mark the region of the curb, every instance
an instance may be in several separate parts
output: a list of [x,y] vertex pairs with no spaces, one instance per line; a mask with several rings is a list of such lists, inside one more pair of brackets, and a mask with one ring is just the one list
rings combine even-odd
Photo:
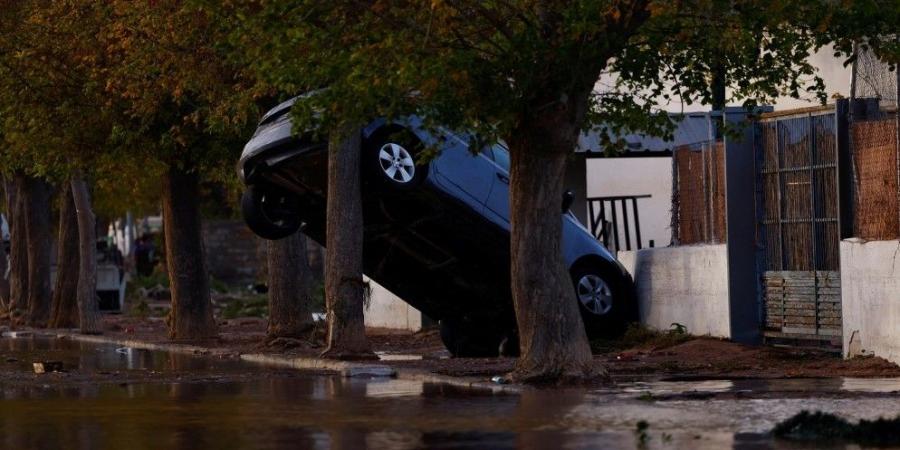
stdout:
[[420,369],[396,368],[388,365],[332,360],[320,358],[298,357],[287,357],[278,355],[249,353],[242,355],[226,349],[214,349],[193,345],[169,343],[154,343],[131,339],[124,339],[93,335],[86,335],[68,331],[29,331],[29,336],[65,338],[75,341],[96,344],[109,344],[146,350],[197,356],[236,357],[242,361],[257,365],[288,368],[304,371],[324,371],[338,373],[345,377],[394,377],[402,380],[441,384],[464,388],[490,391],[494,394],[520,394],[525,386],[514,384],[498,384],[469,377],[455,377],[437,374]]

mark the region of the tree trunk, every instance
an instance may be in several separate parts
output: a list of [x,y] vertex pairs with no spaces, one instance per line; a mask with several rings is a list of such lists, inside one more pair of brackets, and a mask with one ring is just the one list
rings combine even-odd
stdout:
[[73,177],[70,183],[74,209],[77,218],[79,270],[78,274],[76,298],[80,332],[86,334],[100,334],[102,330],[100,321],[99,308],[96,291],[97,271],[95,216],[92,210],[90,197],[86,181],[78,175]]
[[54,328],[72,328],[78,326],[78,308],[77,300],[80,260],[78,217],[76,213],[71,187],[67,184],[63,188],[60,195],[58,241],[57,246],[57,276],[52,298],[49,327]]
[[10,294],[8,308],[11,321],[15,323],[19,317],[23,317],[27,304],[28,273],[27,266],[28,259],[26,230],[27,219],[25,215],[24,199],[26,195],[27,184],[24,174],[15,174],[7,183],[7,201],[9,216],[10,242],[9,273]]
[[27,225],[26,229],[28,260],[27,266],[28,274],[28,314],[27,321],[28,325],[38,327],[45,327],[49,321],[51,297],[51,218],[51,186],[42,179],[29,177],[25,208],[27,219]]
[[[520,382],[537,382],[582,379],[593,375],[591,352],[570,277],[562,259],[561,243],[562,233],[561,205],[567,156],[573,151],[578,134],[578,111],[572,111],[569,104],[556,109],[550,108],[531,123],[523,123],[510,140],[512,157],[510,195],[511,229],[511,285],[520,339],[520,356],[512,376]],[[575,104],[576,108],[586,108],[587,92],[583,104]]]
[[325,278],[325,289],[328,329],[328,347],[322,356],[341,359],[362,359],[375,358],[365,334],[363,310],[366,287],[362,277],[363,225],[360,183],[360,155],[361,139],[359,128],[351,125],[343,128],[337,138],[330,139],[328,153],[328,176]]
[[267,338],[272,339],[284,337],[291,338],[303,337],[313,326],[311,311],[312,274],[307,260],[306,237],[299,232],[278,241],[267,241],[269,316]]
[[200,209],[199,175],[194,171],[173,167],[169,168],[163,183],[163,207],[166,259],[171,289],[172,307],[169,318],[169,337],[174,340],[203,340],[217,337],[217,328],[210,299],[209,280],[204,250]]

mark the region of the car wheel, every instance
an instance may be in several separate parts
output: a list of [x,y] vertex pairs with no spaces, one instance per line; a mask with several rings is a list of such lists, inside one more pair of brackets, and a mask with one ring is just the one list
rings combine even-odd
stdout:
[[366,156],[369,175],[376,180],[379,185],[392,189],[404,190],[413,188],[421,183],[427,175],[428,169],[428,164],[417,163],[417,159],[423,149],[423,144],[413,133],[407,130],[399,130],[395,128],[389,128],[375,133],[369,140],[367,146]]
[[299,203],[296,195],[275,187],[254,185],[247,188],[242,197],[241,206],[242,214],[246,224],[257,235],[268,240],[278,240],[289,236],[295,233],[300,229],[301,223],[299,212]]
[[631,298],[628,280],[614,270],[604,266],[584,264],[573,269],[571,273],[576,297],[584,324],[589,338],[609,338],[621,336],[627,328],[629,322],[635,320],[637,315]]
[[512,342],[514,337],[510,338],[505,335],[494,333],[494,329],[488,323],[481,326],[473,324],[463,325],[453,321],[442,320],[440,324],[440,334],[442,341],[452,356],[462,358],[492,357],[503,356],[509,356],[518,351],[518,341]]

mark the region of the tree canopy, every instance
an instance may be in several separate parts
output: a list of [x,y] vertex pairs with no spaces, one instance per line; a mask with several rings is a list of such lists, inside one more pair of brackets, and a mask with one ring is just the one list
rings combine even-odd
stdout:
[[[352,1],[322,2],[295,0],[282,2],[255,2],[241,17],[249,27],[239,34],[247,63],[283,89],[299,93],[328,85],[332,94],[307,101],[328,112],[365,112],[364,116],[418,112],[446,124],[477,130],[486,136],[508,136],[514,128],[543,107],[559,100],[560,92],[547,92],[547,86],[585,86],[592,91],[590,109],[582,125],[664,135],[671,129],[667,116],[655,114],[674,96],[688,103],[711,104],[710,77],[715,70],[723,71],[729,90],[729,101],[752,108],[783,95],[799,96],[808,90],[825,102],[824,86],[808,56],[829,43],[849,63],[853,42],[862,42],[892,61],[897,59],[898,4],[895,0],[821,1],[789,0],[700,0],[678,1],[624,0],[537,1]],[[596,86],[599,75],[611,78],[611,86]]]

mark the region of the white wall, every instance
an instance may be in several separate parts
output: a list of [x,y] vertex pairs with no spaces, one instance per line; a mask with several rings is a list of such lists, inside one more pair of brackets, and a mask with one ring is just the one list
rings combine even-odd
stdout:
[[[825,90],[829,97],[829,103],[834,103],[832,97],[837,94],[843,97],[849,97],[852,70],[850,66],[844,67],[842,58],[837,58],[833,56],[834,51],[832,46],[828,46],[813,54],[808,60],[817,70],[817,75],[821,77],[825,84]],[[801,92],[800,98],[796,99],[789,97],[779,97],[774,105],[776,110],[786,110],[821,105],[813,94]]]
[[[821,77],[825,84],[825,91],[831,99],[833,95],[838,94],[844,97],[849,97],[851,70],[851,66],[843,67],[844,58],[837,58],[833,56],[834,51],[832,46],[827,46],[812,55],[808,60],[817,70],[817,75]],[[656,99],[660,104],[660,109],[670,112],[697,112],[710,110],[709,105],[703,105],[695,100],[689,104],[681,102],[679,96],[669,92],[670,100]],[[776,110],[783,110],[814,106],[818,106],[819,102],[814,95],[805,92],[801,89],[799,99],[786,96],[778,97],[773,105]],[[614,90],[617,77],[613,74],[603,74],[594,89],[600,92],[608,92]],[[806,77],[810,83],[813,77]],[[741,106],[737,104],[730,104],[727,106]],[[726,95],[731,96],[730,88]]]
[[[640,215],[642,245],[647,248],[650,240],[654,240],[657,247],[669,246],[671,239],[672,159],[668,157],[624,158],[588,158],[586,165],[587,187],[587,197],[596,197],[630,195],[649,195],[653,197],[638,200]],[[620,238],[625,234],[621,231],[621,211],[619,211]],[[632,219],[631,224],[631,236],[634,236]],[[607,220],[611,220],[610,212],[607,210]],[[585,224],[589,225],[590,221],[586,219]]]
[[654,329],[669,330],[674,322],[684,325],[691,334],[727,338],[731,337],[728,287],[727,250],[725,244],[660,248],[618,253],[618,258],[634,277],[639,305],[642,324]]
[[900,364],[900,263],[900,241],[873,241],[864,243],[857,240],[845,240],[840,243],[843,329],[843,347],[845,356],[850,357],[861,355],[876,355]]
[[368,306],[364,311],[365,327],[392,329],[407,331],[419,331],[422,327],[422,314],[385,288],[369,278],[365,277],[371,288],[370,299]]

